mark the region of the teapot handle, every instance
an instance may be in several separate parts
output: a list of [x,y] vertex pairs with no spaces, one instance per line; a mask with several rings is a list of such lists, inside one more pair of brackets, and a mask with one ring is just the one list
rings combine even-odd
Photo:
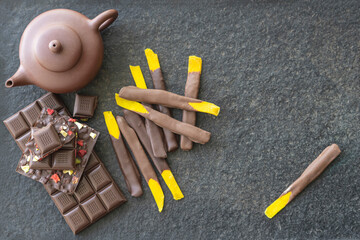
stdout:
[[99,30],[100,31],[104,30],[106,28],[114,22],[118,16],[118,11],[114,9],[110,9],[98,15],[98,16],[91,20],[91,24],[94,28]]

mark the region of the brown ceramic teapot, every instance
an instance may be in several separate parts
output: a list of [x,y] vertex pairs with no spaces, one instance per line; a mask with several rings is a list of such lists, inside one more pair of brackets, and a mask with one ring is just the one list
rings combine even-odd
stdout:
[[107,10],[91,20],[76,11],[65,9],[56,9],[42,13],[30,22],[26,28],[21,38],[19,49],[20,66],[15,74],[5,82],[5,86],[9,88],[17,86],[32,84],[51,92],[58,93],[63,93],[75,91],[80,89],[86,85],[94,78],[101,66],[103,55],[103,45],[100,31],[108,27],[118,17],[118,13],[115,9]]

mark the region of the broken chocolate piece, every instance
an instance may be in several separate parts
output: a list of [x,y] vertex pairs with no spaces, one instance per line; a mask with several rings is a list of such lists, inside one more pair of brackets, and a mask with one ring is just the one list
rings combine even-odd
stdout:
[[38,147],[40,150],[42,155],[44,155],[49,152],[62,146],[62,144],[60,138],[54,128],[53,124],[49,123],[47,126],[40,129],[33,134],[33,136],[35,143]]
[[81,118],[83,119],[87,119],[93,117],[95,109],[97,105],[97,101],[98,97],[96,96],[87,96],[76,94],[74,106],[73,117]]

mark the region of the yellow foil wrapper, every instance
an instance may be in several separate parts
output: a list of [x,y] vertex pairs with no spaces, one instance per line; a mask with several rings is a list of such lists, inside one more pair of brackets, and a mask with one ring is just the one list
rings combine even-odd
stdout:
[[161,212],[163,210],[164,202],[164,194],[161,187],[159,183],[153,179],[150,179],[148,183],[149,186],[156,203],[158,207],[159,212]]
[[120,131],[117,123],[116,120],[111,111],[107,111],[103,112],[103,113],[105,121],[109,134],[113,136],[114,138],[119,139],[120,133]]
[[202,59],[200,57],[194,56],[189,56],[188,73],[193,72],[200,72],[201,74],[202,66]]
[[158,59],[158,55],[154,53],[151,49],[147,48],[146,50],[145,48],[145,53],[149,67],[149,68],[151,71],[155,71],[155,70],[160,68],[159,60]]
[[172,194],[174,199],[176,200],[180,200],[180,199],[184,198],[184,195],[183,195],[181,190],[178,185],[171,171],[169,170],[164,170],[161,174],[165,182],[170,190]]
[[115,96],[116,102],[119,106],[132,111],[143,113],[148,113],[148,112],[144,106],[138,102],[129,100],[119,97],[119,96],[116,92]]
[[284,195],[280,197],[271,204],[265,211],[265,215],[269,218],[271,219],[272,218],[288,204],[290,196],[291,196],[291,192],[289,192]]
[[211,114],[217,116],[219,116],[218,115],[220,111],[220,107],[219,107],[216,105],[215,104],[203,101],[199,103],[197,102],[190,102],[188,103],[191,107],[197,111]]
[[147,89],[146,83],[143,76],[140,66],[131,66],[131,65],[129,66],[134,80],[137,87],[143,89]]

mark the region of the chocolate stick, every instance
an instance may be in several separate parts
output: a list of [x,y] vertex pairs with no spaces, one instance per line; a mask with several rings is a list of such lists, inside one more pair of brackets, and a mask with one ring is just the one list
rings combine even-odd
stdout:
[[[198,57],[194,56],[189,56],[188,74],[186,83],[185,88],[185,97],[197,98],[198,97],[198,93],[200,86],[200,79],[202,64],[202,59]],[[197,113],[184,110],[183,113],[182,121],[189,124],[194,125],[195,125],[196,121],[196,114]],[[184,150],[191,150],[193,146],[193,142],[185,136],[181,135],[180,144],[181,149]]]
[[194,111],[208,113],[216,116],[219,114],[220,108],[214,104],[197,99],[186,97],[173,93],[164,90],[150,89],[141,89],[134,86],[128,86],[122,88],[119,92],[119,96],[128,100],[143,102],[151,104],[160,104],[172,108],[176,108],[189,111]]
[[[146,48],[145,53],[149,67],[150,72],[153,82],[154,87],[155,89],[159,89],[166,90],[165,82],[164,81],[161,70],[157,54],[155,54],[151,49],[147,49]],[[174,133],[166,129],[163,129],[165,138],[167,144],[167,148],[169,152],[176,150],[178,148],[178,144],[176,136]],[[166,107],[161,105],[158,105],[158,107],[159,111],[169,116],[170,117],[172,117],[170,110]]]
[[175,179],[167,162],[165,158],[159,158],[155,156],[152,150],[151,143],[146,131],[145,125],[144,125],[142,117],[135,113],[128,110],[124,110],[124,116],[129,125],[134,129],[139,139],[155,165],[158,171],[162,176],[164,180],[171,192],[175,200],[179,200],[184,197]]
[[117,157],[118,162],[126,183],[129,193],[134,197],[138,197],[142,195],[143,191],[141,185],[141,177],[136,165],[125,145],[121,136],[119,128],[115,119],[111,111],[103,112],[106,124],[108,129],[110,138],[112,145]]
[[[167,153],[166,146],[164,140],[163,130],[154,123],[148,119],[145,119],[145,123],[147,132],[150,139],[150,141],[152,149],[154,156],[161,158],[165,158],[167,157]],[[147,88],[140,66],[130,66],[130,69],[134,80],[137,87],[143,89],[147,89]],[[149,107],[153,108],[151,105],[143,104]]]
[[211,133],[189,124],[181,122],[162,113],[153,109],[147,107],[143,105],[138,102],[128,100],[120,98],[118,94],[115,94],[115,98],[118,105],[124,108],[132,111],[152,121],[159,126],[167,129],[175,133],[179,134],[184,135],[194,142],[204,144],[210,140]]
[[281,194],[279,198],[270,205],[265,211],[266,216],[271,219],[273,217],[289,203],[309,184],[319,176],[325,169],[341,152],[337,144],[333,144],[327,147],[306,169],[296,181],[292,184]]
[[161,187],[155,172],[140,143],[133,129],[128,125],[126,121],[123,117],[117,116],[116,119],[122,134],[127,142],[133,154],[141,172],[143,176],[148,184],[160,212],[162,211],[164,203],[164,195]]

